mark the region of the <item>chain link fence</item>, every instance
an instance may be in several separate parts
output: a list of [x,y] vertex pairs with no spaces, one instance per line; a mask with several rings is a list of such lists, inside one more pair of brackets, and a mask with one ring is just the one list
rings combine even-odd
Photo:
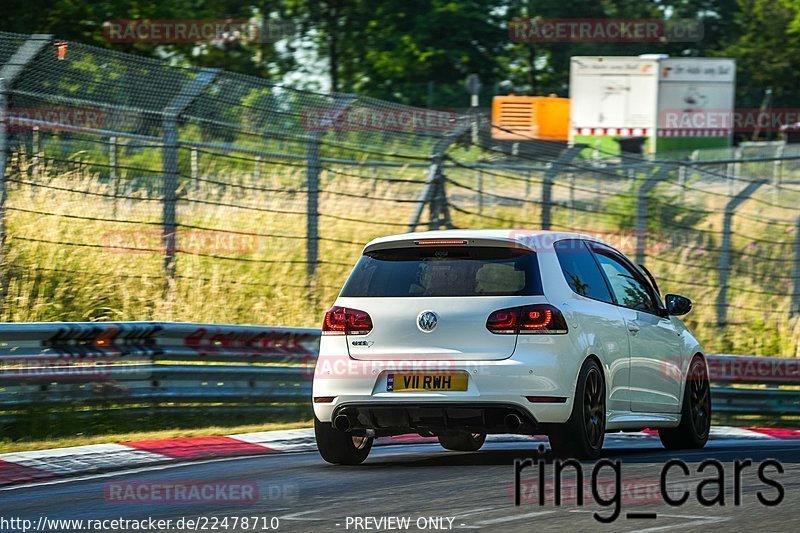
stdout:
[[515,146],[490,139],[488,125],[475,113],[418,109],[348,94],[318,94],[281,87],[260,79],[212,69],[188,68],[52,38],[1,33],[0,38],[0,149],[3,153],[0,228],[2,252],[2,318],[7,321],[58,320],[170,320],[316,326],[324,309],[331,304],[364,244],[376,236],[426,228],[540,228],[584,231],[606,239],[645,264],[659,279],[662,293],[677,292],[693,298],[696,309],[687,319],[712,351],[796,355],[800,328],[800,149],[793,145],[761,145],[721,151],[661,155],[656,159],[606,154],[592,147],[525,142]]

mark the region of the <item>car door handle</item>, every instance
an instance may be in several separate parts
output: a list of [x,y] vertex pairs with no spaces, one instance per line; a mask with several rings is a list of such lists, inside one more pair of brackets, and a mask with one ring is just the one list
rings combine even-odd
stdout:
[[628,325],[628,330],[633,334],[635,334],[639,332],[641,328],[638,325],[631,323],[629,324]]

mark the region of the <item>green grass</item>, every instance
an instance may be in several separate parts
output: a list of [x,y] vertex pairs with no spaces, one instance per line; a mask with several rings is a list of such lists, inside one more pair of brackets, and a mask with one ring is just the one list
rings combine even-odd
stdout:
[[[123,170],[119,190],[132,198],[111,199],[115,187],[89,167],[50,162],[35,173],[24,153],[17,153],[11,166],[6,215],[8,239],[2,260],[4,293],[0,318],[7,321],[100,320],[166,320],[318,327],[323,311],[331,304],[365,243],[376,236],[406,231],[425,177],[425,168],[380,168],[336,166],[320,175],[319,259],[315,277],[307,278],[304,167],[262,163],[260,180],[242,170],[242,160],[228,170],[222,158],[203,167],[215,176],[196,185],[181,180],[179,200],[176,217],[189,233],[179,234],[179,246],[206,234],[202,228],[235,232],[240,242],[193,246],[176,259],[177,278],[164,286],[162,253],[121,250],[113,246],[157,247],[162,214],[157,179],[144,183],[132,169]],[[764,187],[736,213],[728,320],[734,324],[722,329],[716,325],[715,304],[719,281],[718,253],[726,186],[698,174],[689,177],[685,191],[672,184],[656,188],[650,202],[648,266],[660,281],[662,293],[677,292],[693,298],[695,309],[685,318],[709,351],[788,356],[798,355],[799,322],[788,319],[792,270],[792,223],[778,224],[769,220],[794,220],[800,204],[800,189],[785,187],[777,196],[771,187]],[[464,228],[538,228],[540,175],[497,170],[479,173],[456,167],[446,172],[454,225]],[[609,240],[626,252],[633,252],[634,188],[626,179],[611,180],[576,174],[572,194],[568,175],[559,175],[553,190],[553,229],[589,231]],[[800,176],[800,167],[787,164],[783,179]],[[741,176],[757,175],[764,169],[742,165]],[[465,187],[487,191],[480,213],[476,194]],[[222,187],[215,180],[239,186]]]
[[[331,305],[365,243],[377,236],[405,231],[424,183],[425,169],[412,167],[380,168],[337,166],[320,173],[319,259],[315,277],[307,277],[304,167],[263,163],[260,180],[243,169],[246,161],[227,167],[223,158],[203,168],[217,177],[194,185],[182,179],[176,217],[186,233],[179,234],[179,246],[189,246],[189,252],[177,254],[176,278],[165,285],[159,235],[162,213],[158,179],[144,178],[125,168],[117,186],[104,179],[91,166],[49,161],[35,172],[24,152],[15,154],[10,167],[6,208],[7,241],[0,262],[3,297],[0,318],[5,321],[63,321],[162,320],[311,327],[318,327],[324,310]],[[697,174],[688,176],[686,190],[672,183],[656,187],[650,201],[647,264],[659,281],[662,293],[676,292],[691,297],[696,307],[685,319],[709,352],[800,357],[800,320],[789,320],[794,233],[792,220],[799,214],[800,190],[786,186],[778,193],[765,186],[735,216],[727,328],[716,325],[715,304],[719,283],[719,251],[726,184]],[[89,411],[87,406],[65,406],[57,411],[45,406],[25,410],[15,422],[0,429],[0,451],[118,441],[149,435],[225,434],[266,428],[263,414],[202,412],[191,415],[144,410],[139,414]],[[465,168],[450,168],[447,191],[456,228],[538,228],[540,219],[540,174],[502,170],[477,173]],[[559,175],[553,189],[552,229],[585,231],[606,239],[628,254],[634,252],[635,186],[626,179],[598,179],[593,174]],[[307,425],[311,406],[270,416],[270,423]],[[783,179],[799,179],[800,165],[787,164]],[[742,165],[742,176],[760,175],[765,169]],[[225,231],[232,231],[239,241],[225,241]],[[480,204],[474,190],[489,192]],[[134,253],[122,247],[157,249]],[[239,185],[223,187],[213,180]],[[210,244],[197,239],[210,235]],[[113,198],[115,192],[130,198]]]

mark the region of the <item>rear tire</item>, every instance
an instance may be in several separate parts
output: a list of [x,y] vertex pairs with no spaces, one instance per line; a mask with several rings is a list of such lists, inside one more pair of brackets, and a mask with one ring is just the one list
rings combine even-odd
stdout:
[[558,456],[567,458],[588,459],[597,459],[602,451],[605,432],[606,410],[605,385],[602,370],[595,360],[587,359],[584,363],[579,374],[571,416],[567,422],[554,428],[550,431],[549,439],[552,450]]
[[315,436],[318,450],[322,458],[328,463],[346,465],[357,465],[363,462],[369,454],[373,443],[373,438],[364,436],[357,436],[335,429],[331,423],[321,422],[315,416],[314,421]]
[[676,428],[659,429],[659,435],[660,439],[665,448],[670,450],[691,449],[699,449],[704,447],[708,440],[710,432],[711,412],[711,397],[709,380],[706,366],[703,358],[697,357],[692,360],[687,375],[681,412],[681,422]]
[[460,433],[449,435],[439,435],[438,439],[441,446],[446,449],[456,451],[462,451],[471,452],[478,451],[484,443],[486,438],[486,434],[461,432]]

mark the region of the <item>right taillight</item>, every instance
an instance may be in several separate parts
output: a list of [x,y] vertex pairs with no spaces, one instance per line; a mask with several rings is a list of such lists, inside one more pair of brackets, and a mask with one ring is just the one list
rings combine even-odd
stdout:
[[368,333],[372,330],[373,326],[371,318],[368,313],[360,310],[338,306],[333,306],[325,315],[322,328],[322,335],[364,335]]
[[568,332],[567,323],[562,313],[555,306],[544,304],[537,304],[497,310],[491,313],[487,319],[486,326],[489,331],[496,334],[564,334]]

